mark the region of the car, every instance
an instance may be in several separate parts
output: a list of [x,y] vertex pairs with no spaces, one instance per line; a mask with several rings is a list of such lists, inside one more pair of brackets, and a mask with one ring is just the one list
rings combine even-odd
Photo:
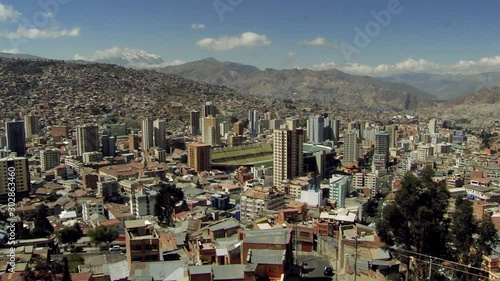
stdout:
[[326,266],[324,270],[324,275],[327,276],[333,276],[334,273],[332,272],[334,272],[332,267],[330,266]]
[[110,246],[109,251],[121,251],[121,249],[119,245],[115,245],[111,247]]

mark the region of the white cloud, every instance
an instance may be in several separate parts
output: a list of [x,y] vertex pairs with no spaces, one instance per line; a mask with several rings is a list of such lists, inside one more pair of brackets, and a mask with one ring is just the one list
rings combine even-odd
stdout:
[[496,71],[500,71],[500,56],[496,56],[492,57],[484,57],[475,61],[471,60],[461,60],[453,64],[439,64],[423,59],[418,59],[418,60],[410,58],[406,60],[392,64],[381,64],[373,66],[357,63],[351,63],[341,64],[334,62],[324,62],[310,66],[311,69],[318,70],[323,70],[335,68],[348,73],[362,75],[382,76],[400,73],[419,72],[442,74],[476,74],[484,72]]
[[191,27],[193,29],[203,29],[205,28],[205,24],[192,24]]
[[291,51],[288,53],[288,57],[290,58],[294,58],[296,55],[296,53]]
[[326,38],[322,37],[317,37],[317,38],[310,40],[303,40],[299,42],[300,45],[311,46],[322,46],[327,44],[327,42]]
[[200,40],[195,44],[201,48],[210,51],[222,51],[229,50],[240,47],[248,47],[267,46],[271,44],[271,40],[268,39],[266,35],[262,35],[252,32],[246,32],[238,36],[223,36],[216,39],[212,38],[205,38]]
[[13,7],[9,5],[5,5],[1,3],[0,4],[0,22],[16,22],[18,17],[22,15],[20,12],[16,11]]
[[78,54],[74,55],[73,59],[78,60],[94,61],[111,63],[134,68],[154,68],[184,64],[185,62],[181,60],[175,60],[168,62],[164,62],[162,58],[158,55],[141,49],[134,49],[117,47],[113,47],[108,49],[95,51],[93,55],[85,56]]
[[18,54],[19,54],[19,49],[18,49],[12,48],[14,49],[4,49],[0,50],[0,53]]
[[18,26],[17,30],[14,32],[0,32],[0,38],[16,39],[20,38],[35,39],[52,39],[62,37],[74,37],[78,36],[80,32],[80,28],[66,29],[48,29],[44,30],[36,28],[26,28],[22,26]]

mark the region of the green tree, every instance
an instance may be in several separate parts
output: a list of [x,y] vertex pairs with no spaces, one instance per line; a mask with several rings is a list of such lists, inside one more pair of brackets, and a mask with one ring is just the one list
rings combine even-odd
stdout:
[[108,244],[114,241],[118,238],[119,235],[117,230],[113,227],[108,227],[100,225],[92,229],[88,232],[88,235],[92,240],[95,244],[99,244],[104,243]]
[[22,277],[22,281],[37,281],[41,280],[48,281],[58,281],[61,279],[57,275],[63,273],[63,264],[56,260],[48,262],[47,260],[40,257],[34,257],[31,262],[34,264],[34,270],[29,270],[24,273]]
[[60,240],[63,244],[68,244],[71,248],[83,235],[83,233],[78,223],[76,223],[72,226],[63,228],[59,231],[58,230],[57,235]]
[[184,196],[182,189],[176,187],[175,184],[170,184],[162,183],[162,184],[157,194],[154,208],[155,216],[157,216],[160,223],[167,225],[172,225],[173,221],[173,214],[175,209],[175,205],[182,200],[183,200]]
[[452,223],[450,228],[451,232],[451,241],[456,249],[455,255],[458,261],[468,265],[471,260],[471,249],[475,243],[474,234],[477,233],[478,228],[478,224],[473,214],[473,206],[471,201],[465,200],[461,197],[458,197],[455,203],[455,211],[452,217]]
[[50,236],[54,231],[54,228],[47,218],[48,216],[48,208],[47,206],[42,204],[42,205],[37,206],[36,211],[36,213],[34,223],[34,227],[32,235],[35,238],[42,238]]
[[[450,196],[444,184],[436,184],[431,180],[435,172],[431,169],[424,170],[420,179],[411,173],[407,173],[402,180],[402,187],[398,192],[394,201],[383,208],[376,224],[377,232],[384,243],[404,249],[428,255],[444,258],[449,254],[448,239],[449,220],[446,217],[448,202]],[[422,266],[417,271],[418,277],[423,277],[425,273]]]
[[[477,239],[476,244],[477,260],[482,260],[482,255],[491,255],[492,253],[493,247],[497,244],[498,240],[498,234],[492,221],[490,216],[485,215],[480,222],[479,226]],[[478,261],[475,263],[479,266],[482,262]]]

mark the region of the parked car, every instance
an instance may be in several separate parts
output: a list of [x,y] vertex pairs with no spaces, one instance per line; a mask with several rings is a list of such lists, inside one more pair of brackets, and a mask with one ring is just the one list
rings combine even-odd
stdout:
[[115,245],[111,247],[110,246],[109,251],[121,251],[121,247],[119,245]]
[[334,272],[333,274],[333,268],[330,266],[326,266],[324,270],[324,275],[327,276],[333,276]]

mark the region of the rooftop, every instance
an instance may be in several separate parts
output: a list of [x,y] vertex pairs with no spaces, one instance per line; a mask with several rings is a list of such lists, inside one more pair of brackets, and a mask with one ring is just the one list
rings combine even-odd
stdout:
[[249,254],[249,262],[255,264],[271,264],[280,265],[284,264],[285,260],[285,258],[286,250],[279,250],[257,249],[250,249]]

